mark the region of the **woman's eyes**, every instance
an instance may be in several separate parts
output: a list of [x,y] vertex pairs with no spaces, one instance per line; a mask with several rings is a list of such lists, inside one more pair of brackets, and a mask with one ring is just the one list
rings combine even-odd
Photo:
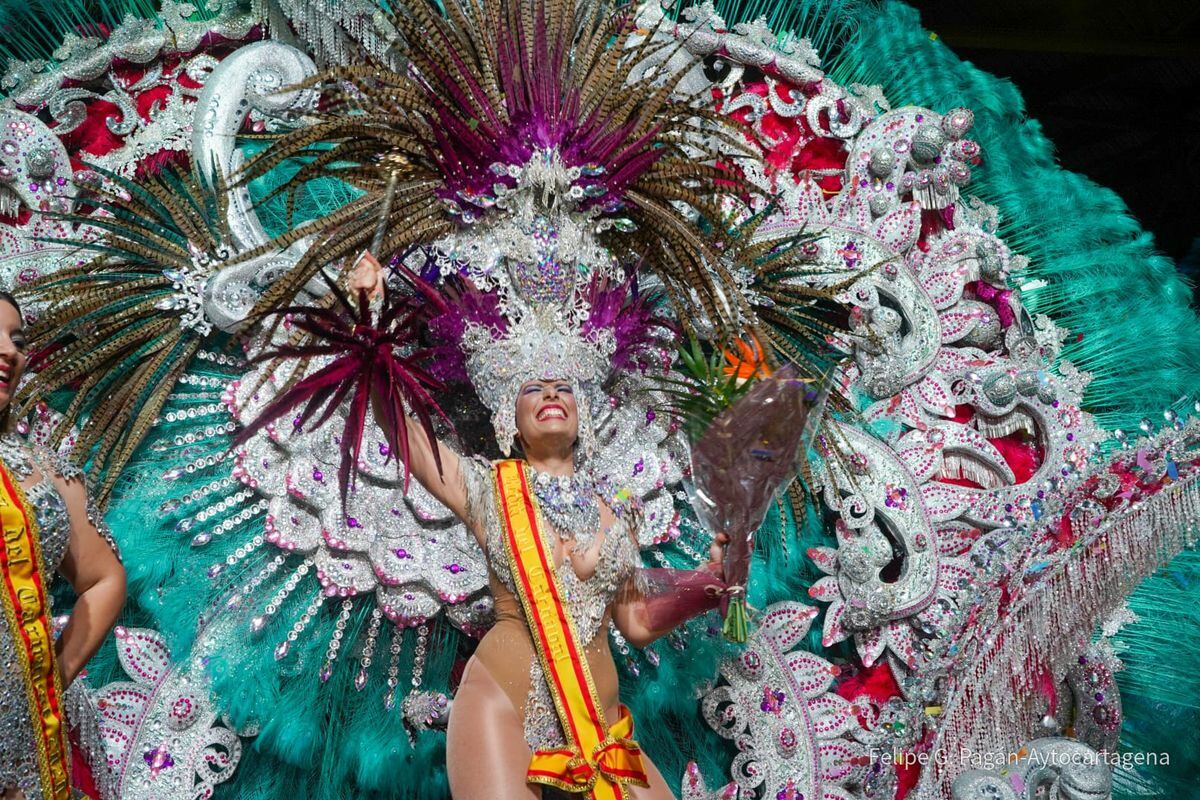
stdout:
[[[523,394],[539,393],[543,391],[543,387],[538,385],[531,385],[526,387],[522,391]],[[568,384],[560,384],[555,387],[555,390],[560,393],[564,393],[573,394],[573,388]]]

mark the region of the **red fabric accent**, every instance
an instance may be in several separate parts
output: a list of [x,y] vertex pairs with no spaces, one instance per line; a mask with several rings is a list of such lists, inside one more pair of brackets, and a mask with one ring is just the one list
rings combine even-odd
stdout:
[[[900,690],[890,668],[884,661],[869,667],[864,667],[838,683],[835,690],[838,695],[850,701],[865,695],[878,705],[886,703],[890,698],[900,696]],[[920,776],[920,764],[903,762],[895,765],[898,781],[895,800],[902,800],[915,786]],[[865,714],[860,711],[856,711],[859,723],[865,725],[867,721]],[[915,762],[916,758],[906,760]]]
[[122,146],[122,139],[111,131],[106,125],[108,118],[121,119],[122,113],[115,104],[106,100],[94,100],[86,104],[87,116],[79,126],[62,137],[63,142],[69,152],[85,161],[91,156],[102,156]]
[[[999,452],[1012,471],[1018,485],[1027,482],[1037,471],[1043,462],[1044,454],[1038,442],[1024,432],[1015,432],[1006,436],[988,440]],[[956,406],[955,416],[951,419],[956,423],[965,425],[969,423],[974,415],[974,409],[968,405]],[[973,488],[982,488],[974,482],[963,478],[956,479],[936,478],[939,482],[948,484]]]
[[1056,543],[1060,549],[1065,549],[1073,545],[1080,537],[1072,530],[1069,513],[1063,515],[1059,520],[1057,526],[1050,529],[1052,535]]
[[161,85],[150,88],[138,95],[135,99],[135,106],[140,116],[144,119],[149,119],[152,111],[156,106],[161,107],[167,103],[168,99],[173,93],[172,87],[165,85]]
[[897,785],[895,796],[895,800],[903,800],[914,789],[918,782],[920,777],[921,771],[920,765],[915,763],[901,763],[896,765]]
[[1037,682],[1037,692],[1048,701],[1048,714],[1053,715],[1056,713],[1058,704],[1058,691],[1051,671],[1046,668],[1042,668],[1038,673],[1036,678]]
[[[843,183],[842,171],[848,154],[844,142],[837,138],[817,135],[804,117],[787,118],[769,110],[761,118],[760,126],[765,138],[776,143],[765,150],[764,155],[771,172],[788,172],[795,178],[810,170],[837,170],[836,174],[817,178],[816,183],[829,196],[841,190]],[[785,102],[794,103],[799,95],[812,95],[815,91],[814,87],[789,88],[781,82],[775,85],[775,93]],[[745,92],[766,98],[769,89],[765,82],[749,83],[744,88]],[[750,109],[741,107],[729,116],[746,124]],[[823,111],[820,121],[827,125],[828,116]],[[722,99],[718,96],[718,107]]]
[[151,155],[139,161],[135,174],[135,178],[142,178],[151,175],[157,175],[171,165],[181,171],[186,171],[190,164],[190,159],[186,151],[165,150]]
[[0,224],[6,225],[14,227],[19,227],[25,225],[30,219],[32,215],[32,210],[22,206],[19,210],[17,216],[0,216]]
[[1036,473],[1043,460],[1041,448],[1023,432],[1018,432],[998,439],[989,439],[990,443],[997,448],[1015,475],[1017,484],[1025,483]]
[[[887,663],[881,661],[873,666],[860,668],[853,674],[839,681],[835,689],[838,695],[848,700],[852,700],[864,694],[877,703],[882,704],[892,697],[900,696],[899,687]],[[860,724],[865,724],[867,718],[860,714],[859,719]]]
[[99,792],[92,771],[83,756],[78,736],[76,730],[70,728],[69,733],[72,760],[71,769],[71,781],[73,788],[83,793],[89,798],[99,798]]

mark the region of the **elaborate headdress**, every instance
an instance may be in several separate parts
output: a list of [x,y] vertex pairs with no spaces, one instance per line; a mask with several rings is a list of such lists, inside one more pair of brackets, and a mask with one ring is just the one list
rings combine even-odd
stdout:
[[531,306],[517,301],[517,306],[502,316],[498,294],[473,291],[451,293],[442,313],[429,324],[433,333],[456,344],[463,357],[460,369],[451,357],[434,371],[447,378],[465,377],[491,412],[497,440],[502,451],[508,454],[516,433],[515,406],[521,384],[531,380],[554,379],[569,381],[575,389],[579,422],[579,450],[586,455],[592,453],[596,444],[593,415],[594,404],[603,400],[603,385],[615,370],[665,365],[654,348],[671,326],[654,308],[658,298],[644,293],[632,298],[633,279],[616,285],[599,278],[572,294],[571,303]]
[[[741,317],[730,263],[739,247],[722,222],[722,201],[755,192],[732,166],[747,150],[743,132],[700,102],[676,96],[680,74],[657,74],[646,66],[684,49],[679,42],[656,40],[635,28],[630,9],[614,2],[451,0],[442,16],[417,3],[401,7],[393,18],[403,67],[338,68],[312,81],[323,90],[321,123],[286,135],[246,168],[249,177],[263,174],[289,157],[308,157],[293,185],[321,176],[337,177],[365,191],[364,197],[325,220],[326,233],[304,259],[263,296],[261,308],[279,307],[327,263],[356,254],[374,242],[384,259],[417,247],[432,255],[438,278],[451,282],[463,278],[494,297],[491,320],[473,319],[466,308],[452,338],[464,348],[466,376],[493,414],[499,445],[507,452],[515,432],[515,399],[520,383],[538,377],[567,379],[578,385],[582,447],[592,447],[591,407],[619,348],[612,326],[634,319],[651,322],[645,308],[624,317],[601,286],[624,283],[633,266],[653,280],[684,321],[702,315],[720,330],[734,327]],[[602,314],[591,306],[603,294]]]
[[468,375],[479,397],[491,411],[498,446],[507,455],[517,432],[515,406],[520,385],[531,380],[562,380],[570,382],[576,390],[579,431],[578,447],[586,454],[593,449],[595,441],[591,417],[591,402],[609,368],[609,356],[615,348],[610,332],[604,331],[593,342],[581,336],[550,310],[525,314],[502,338],[494,339],[493,330],[479,326],[471,326],[461,344],[469,354],[466,363]]

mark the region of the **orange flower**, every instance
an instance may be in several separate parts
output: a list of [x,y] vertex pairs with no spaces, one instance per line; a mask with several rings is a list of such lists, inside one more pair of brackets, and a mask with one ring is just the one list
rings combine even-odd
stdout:
[[724,352],[727,365],[724,369],[725,377],[735,377],[739,383],[743,381],[761,377],[766,377],[771,374],[771,370],[767,364],[761,344],[753,334],[749,334],[749,341],[738,338],[734,343],[737,349],[736,353],[727,348]]

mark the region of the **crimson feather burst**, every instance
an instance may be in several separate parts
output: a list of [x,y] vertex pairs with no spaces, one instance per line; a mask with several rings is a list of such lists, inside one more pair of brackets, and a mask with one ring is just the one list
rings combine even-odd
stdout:
[[433,397],[444,386],[427,368],[436,353],[421,342],[421,331],[435,305],[421,300],[417,295],[385,290],[377,313],[363,292],[354,304],[337,288],[332,292],[338,303],[336,307],[296,306],[282,310],[290,325],[306,336],[303,342],[274,345],[255,356],[254,361],[328,362],[276,397],[235,438],[235,445],[243,444],[266,426],[292,414],[297,408],[304,408],[293,424],[299,430],[320,428],[345,405],[338,474],[343,508],[354,485],[368,416],[373,409],[388,448],[388,461],[395,455],[398,469],[403,468],[406,491],[410,478],[411,435],[407,422],[409,412],[415,417],[428,440],[439,472],[442,468],[433,422],[437,416],[452,428],[452,423]]

